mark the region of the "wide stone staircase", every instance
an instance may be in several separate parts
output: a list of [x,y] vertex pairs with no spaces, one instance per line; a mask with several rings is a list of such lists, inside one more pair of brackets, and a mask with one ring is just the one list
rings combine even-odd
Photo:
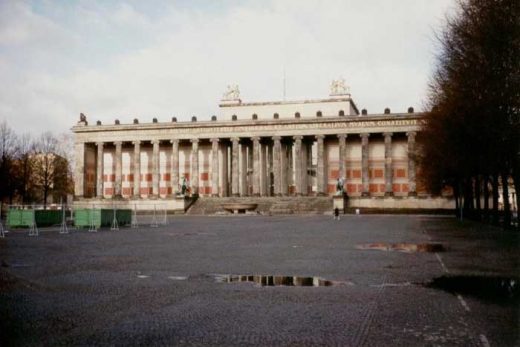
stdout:
[[193,203],[186,213],[187,215],[201,215],[224,214],[228,213],[223,209],[223,204],[236,203],[251,203],[259,205],[253,213],[258,213],[266,215],[304,214],[321,214],[332,211],[333,202],[331,197],[326,196],[324,197],[199,197],[194,204]]

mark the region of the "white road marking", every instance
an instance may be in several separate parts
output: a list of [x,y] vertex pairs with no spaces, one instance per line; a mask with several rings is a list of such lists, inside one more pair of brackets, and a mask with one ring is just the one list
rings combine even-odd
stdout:
[[490,347],[490,344],[487,338],[484,334],[480,334],[480,341],[481,341],[483,346],[486,347]]
[[458,297],[459,301],[466,311],[469,312],[471,311],[468,305],[464,299],[460,294],[457,294],[457,299]]
[[138,278],[147,278],[150,276],[144,275],[137,275]]
[[438,253],[435,253],[436,257],[441,265],[445,273],[449,273],[449,271],[447,267],[445,265],[441,257]]

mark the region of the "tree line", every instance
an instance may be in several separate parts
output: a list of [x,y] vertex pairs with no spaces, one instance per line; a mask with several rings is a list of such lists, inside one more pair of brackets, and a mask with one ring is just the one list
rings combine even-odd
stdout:
[[45,132],[36,137],[29,134],[17,134],[5,121],[0,123],[0,202],[11,204],[42,204],[46,206],[50,202],[66,201],[68,195],[73,193],[73,180],[70,156],[70,138],[65,135],[59,137],[49,132]]
[[[447,18],[445,29],[437,35],[440,48],[436,68],[429,87],[428,107],[431,111],[427,117],[424,131],[420,135],[419,142],[421,146],[420,160],[424,171],[425,182],[434,193],[450,187],[455,195],[458,214],[496,224],[500,223],[506,228],[510,228],[512,224],[510,197],[510,188],[516,188],[515,201],[517,208],[520,204],[520,114],[520,2],[516,0],[458,0],[456,14]],[[499,193],[503,196],[503,208],[499,210]]]

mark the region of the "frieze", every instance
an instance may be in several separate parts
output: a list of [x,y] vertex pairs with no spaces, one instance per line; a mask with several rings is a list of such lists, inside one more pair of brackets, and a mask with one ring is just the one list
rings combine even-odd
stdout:
[[170,139],[176,138],[181,139],[215,137],[252,136],[273,136],[278,135],[282,136],[345,133],[354,133],[392,131],[400,132],[417,131],[424,123],[424,119],[418,118],[410,118],[406,119],[392,119],[322,122],[305,122],[258,124],[226,124],[211,126],[206,126],[154,128],[127,128],[124,132],[114,129],[100,129],[94,133],[88,132],[81,134],[81,130],[75,134],[81,138],[79,142],[106,141],[114,141],[120,139],[124,141],[135,140]]

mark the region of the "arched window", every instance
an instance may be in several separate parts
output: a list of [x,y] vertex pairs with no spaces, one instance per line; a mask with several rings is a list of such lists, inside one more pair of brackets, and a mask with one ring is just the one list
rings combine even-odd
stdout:
[[338,114],[340,116],[345,116],[345,114],[344,110],[340,110]]
[[316,116],[318,117],[322,117],[322,111],[317,111]]

